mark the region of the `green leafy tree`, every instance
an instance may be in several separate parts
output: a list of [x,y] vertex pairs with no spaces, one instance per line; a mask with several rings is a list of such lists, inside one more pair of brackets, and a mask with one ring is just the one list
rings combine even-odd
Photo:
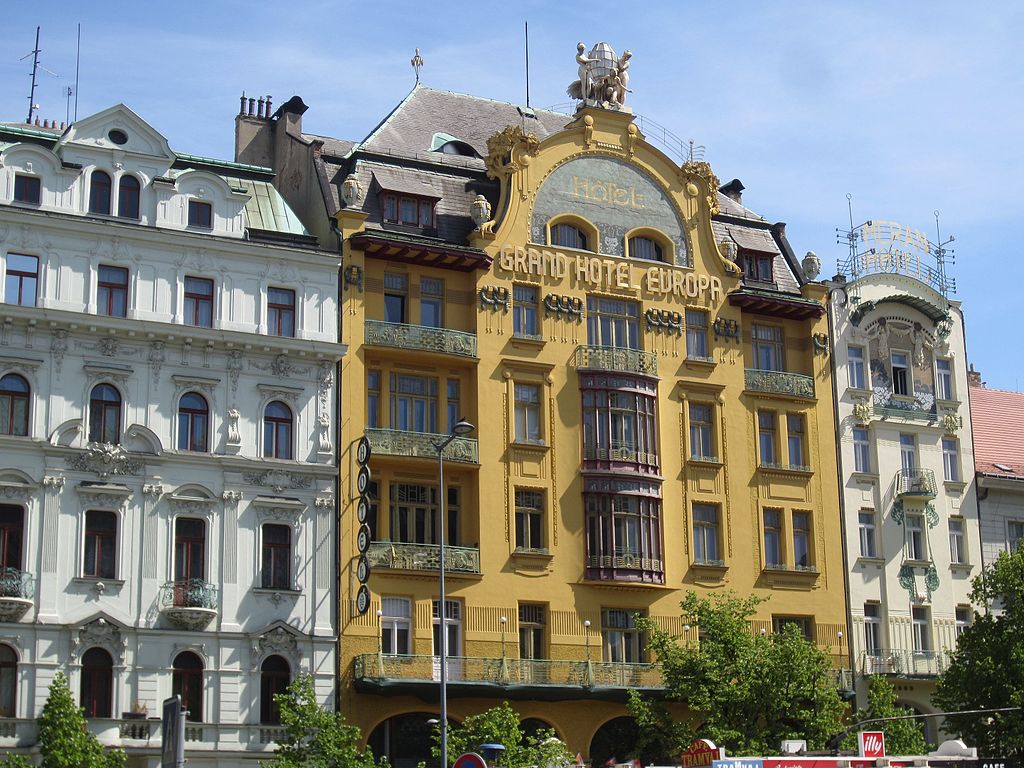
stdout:
[[[866,724],[861,730],[880,730],[884,731],[886,753],[892,755],[923,755],[927,748],[922,720],[893,720],[888,722]],[[887,679],[880,675],[871,675],[868,682],[868,706],[857,710],[853,722],[858,723],[868,720],[903,716],[913,714],[910,709],[897,704],[895,689]],[[857,749],[856,734],[852,733],[843,743],[844,749]]]
[[31,768],[31,764],[25,756],[16,754],[9,754],[4,757],[3,761],[0,761],[0,768]]
[[106,750],[87,729],[82,709],[75,703],[65,675],[59,671],[50,686],[48,697],[38,720],[38,742],[42,758],[41,768],[123,768],[126,754],[120,750]]
[[777,635],[758,635],[751,632],[750,621],[762,600],[754,596],[742,598],[730,592],[706,599],[690,591],[681,604],[684,621],[700,630],[700,643],[685,642],[665,632],[649,619],[641,618],[638,623],[647,634],[647,644],[662,665],[666,700],[684,703],[689,714],[682,722],[672,718],[663,704],[638,695],[631,696],[630,711],[641,726],[643,752],[665,751],[659,758],[673,757],[695,737],[708,738],[735,755],[768,754],[776,752],[783,739],[805,739],[810,749],[822,749],[831,735],[840,730],[844,708],[828,655],[806,640],[794,625]]
[[[451,764],[460,754],[470,751],[477,752],[481,744],[501,744],[506,747],[498,764],[512,768],[532,765],[543,766],[569,765],[574,760],[564,743],[557,738],[553,730],[543,730],[531,735],[525,735],[522,730],[519,715],[506,701],[502,704],[475,715],[467,716],[460,725],[450,725],[448,733],[448,759]],[[435,730],[435,744],[432,750],[434,758],[440,758],[440,727]]]
[[285,736],[279,741],[273,759],[263,764],[269,768],[375,768],[379,765],[369,751],[361,752],[359,746],[361,735],[359,728],[346,722],[342,714],[328,711],[317,702],[311,676],[301,675],[291,682],[285,693],[275,695]]
[[[1024,612],[1024,547],[1017,547],[1013,553],[1004,552],[974,580],[971,598],[976,605],[991,607],[993,611],[975,615],[974,622],[961,634],[950,664],[938,681],[933,703],[945,712],[1024,706]],[[959,732],[968,744],[977,747],[981,755],[995,757],[1024,756],[1024,712],[1019,711],[974,715],[949,715],[944,727],[947,732]]]

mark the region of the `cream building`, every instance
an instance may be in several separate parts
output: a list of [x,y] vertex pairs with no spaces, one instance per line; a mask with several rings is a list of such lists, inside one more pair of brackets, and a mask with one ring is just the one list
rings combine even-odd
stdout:
[[120,104],[60,131],[0,125],[0,469],[0,749],[35,753],[35,722],[55,673],[63,670],[101,742],[126,748],[130,766],[158,766],[161,701],[177,692],[188,709],[186,754],[190,765],[249,766],[272,750],[278,727],[271,696],[299,672],[313,674],[320,701],[333,702],[336,667],[335,491],[337,480],[334,433],[337,366],[345,348],[338,342],[336,289],[339,255],[319,249],[275,190],[268,170],[174,153],[162,135]]

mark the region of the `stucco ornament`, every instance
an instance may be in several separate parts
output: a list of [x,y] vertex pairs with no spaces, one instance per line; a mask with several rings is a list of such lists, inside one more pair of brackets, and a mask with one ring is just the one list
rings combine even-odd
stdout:
[[853,409],[853,415],[856,423],[863,426],[867,424],[870,420],[872,412],[871,404],[866,399],[859,399],[855,401]]
[[491,206],[484,195],[478,194],[471,204],[470,209],[471,218],[478,228],[491,219]]
[[611,46],[604,42],[597,43],[589,53],[585,53],[585,45],[581,41],[577,46],[578,79],[572,82],[567,89],[567,95],[581,102],[581,106],[593,106],[621,111],[630,111],[624,105],[629,83],[629,60],[632,55],[630,50],[625,51],[621,58],[617,56]]
[[809,281],[815,281],[821,272],[821,259],[812,251],[808,251],[804,257],[801,264],[804,277]]
[[66,459],[68,466],[75,470],[94,472],[102,479],[106,479],[111,475],[122,475],[137,474],[142,464],[137,460],[131,459],[127,453],[120,445],[91,443],[84,452]]
[[361,188],[358,180],[352,173],[344,179],[341,187],[342,199],[347,207],[353,207],[359,203],[361,198]]
[[955,435],[960,427],[960,421],[957,415],[953,412],[948,412],[943,415],[943,425],[945,432],[951,435]]
[[491,178],[498,179],[505,177],[529,164],[529,157],[536,156],[539,148],[539,140],[535,134],[525,132],[521,126],[509,126],[491,136],[487,141],[488,156],[486,160],[487,175]]

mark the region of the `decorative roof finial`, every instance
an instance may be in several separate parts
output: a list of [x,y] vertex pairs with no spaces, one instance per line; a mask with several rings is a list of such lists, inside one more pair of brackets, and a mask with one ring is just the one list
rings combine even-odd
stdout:
[[411,64],[415,71],[416,82],[417,86],[420,82],[420,70],[424,64],[424,60],[420,54],[419,48],[415,48],[415,56],[411,59]]

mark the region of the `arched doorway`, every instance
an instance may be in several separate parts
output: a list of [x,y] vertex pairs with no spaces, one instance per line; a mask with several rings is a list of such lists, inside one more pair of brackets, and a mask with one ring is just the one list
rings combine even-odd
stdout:
[[524,736],[524,740],[531,737],[536,737],[539,732],[554,731],[557,738],[561,739],[561,735],[557,731],[551,724],[544,720],[539,718],[525,718],[520,723],[520,728]]
[[410,713],[392,717],[379,724],[371,733],[368,740],[368,745],[376,758],[387,757],[394,768],[415,768],[422,760],[428,768],[438,768],[439,760],[433,757],[431,751],[435,742],[434,737],[438,715],[431,713]]
[[590,765],[595,766],[604,766],[610,759],[615,758],[614,762],[624,762],[635,756],[639,729],[633,717],[617,717],[603,724],[597,731],[591,741],[589,751]]

